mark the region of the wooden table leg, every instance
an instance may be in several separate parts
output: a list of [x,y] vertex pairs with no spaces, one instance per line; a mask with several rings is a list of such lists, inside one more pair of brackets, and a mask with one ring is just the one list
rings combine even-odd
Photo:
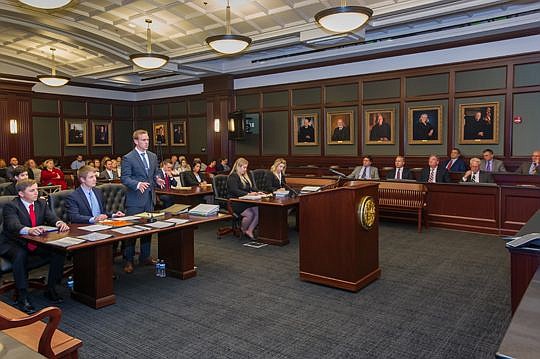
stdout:
[[184,229],[172,231],[160,232],[158,235],[158,258],[165,261],[166,267],[167,275],[182,279],[187,279],[196,276],[196,271],[194,267],[194,227],[190,227]]
[[269,244],[282,246],[289,243],[288,236],[288,207],[263,205],[259,207],[259,220],[258,241]]
[[74,272],[73,270],[74,284],[74,289],[71,295],[74,299],[96,309],[110,305],[115,304],[115,296],[113,290],[112,246],[109,242],[108,244],[94,246],[74,251],[73,256]]

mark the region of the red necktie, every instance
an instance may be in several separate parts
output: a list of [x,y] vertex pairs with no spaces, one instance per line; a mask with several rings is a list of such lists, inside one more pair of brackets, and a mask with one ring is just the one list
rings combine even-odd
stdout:
[[452,165],[452,160],[450,160],[447,165],[446,169],[449,170],[450,170],[450,169]]
[[[34,209],[34,204],[30,204],[29,207],[29,214],[31,222],[31,226],[34,227],[38,226],[37,225],[37,221]],[[29,251],[33,251],[36,250],[37,246],[37,245],[34,244],[29,242],[27,244],[27,248]]]
[[165,175],[165,185],[167,190],[171,189],[170,188],[170,183],[169,176],[167,175]]

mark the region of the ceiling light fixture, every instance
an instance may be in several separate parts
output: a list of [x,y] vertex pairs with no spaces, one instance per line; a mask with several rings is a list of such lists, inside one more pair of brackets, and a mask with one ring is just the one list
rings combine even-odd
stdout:
[[252,39],[246,36],[239,35],[235,35],[231,34],[231,22],[230,5],[228,0],[226,10],[226,33],[222,35],[211,36],[206,39],[207,44],[213,49],[218,52],[228,55],[236,54],[242,51],[248,47],[251,43]]
[[22,3],[29,6],[37,8],[49,10],[63,7],[69,4],[72,0],[18,0]]
[[156,69],[161,67],[165,65],[169,61],[169,57],[164,55],[152,53],[151,50],[151,34],[150,25],[153,21],[149,19],[144,20],[147,24],[147,52],[130,55],[130,60],[137,66],[146,69]]
[[315,15],[315,19],[321,26],[330,31],[341,33],[352,31],[366,24],[373,14],[372,10],[366,7],[358,6],[347,6],[346,1],[342,0],[340,7],[336,7],[323,10],[319,12]]
[[56,71],[55,58],[54,52],[57,50],[54,48],[50,48],[50,49],[52,53],[52,58],[51,75],[41,75],[37,76],[38,80],[42,82],[44,84],[48,86],[55,87],[59,87],[63,86],[69,82],[70,78],[68,77],[56,75]]

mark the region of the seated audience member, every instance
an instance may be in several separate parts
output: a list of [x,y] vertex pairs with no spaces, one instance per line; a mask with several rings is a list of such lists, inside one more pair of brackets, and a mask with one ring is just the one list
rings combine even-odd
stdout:
[[110,181],[118,179],[119,176],[113,168],[113,163],[111,159],[109,159],[104,161],[104,170],[100,173],[99,178],[101,180],[106,180]]
[[216,160],[211,160],[209,164],[207,165],[206,172],[209,176],[210,178],[214,176],[217,172],[217,164]]
[[71,193],[66,199],[65,203],[66,209],[69,219],[72,223],[95,223],[106,219],[110,217],[120,217],[125,216],[123,212],[119,211],[115,213],[107,213],[104,204],[103,196],[101,190],[96,188],[97,178],[97,172],[95,168],[88,166],[84,166],[78,170],[77,175],[79,180],[80,186]]
[[[172,172],[173,168],[172,162],[168,159],[166,159],[161,163],[161,167],[158,172],[158,176],[164,180],[164,185],[162,189],[169,190],[173,187],[177,187],[177,182]],[[162,203],[164,208],[167,208],[174,204],[172,197],[168,195],[159,195],[159,198]]]
[[53,303],[60,303],[64,300],[57,293],[55,287],[62,279],[65,254],[49,246],[41,245],[25,240],[20,236],[25,235],[39,236],[46,232],[44,225],[57,227],[62,232],[70,230],[67,224],[57,218],[44,200],[38,198],[38,187],[36,181],[27,179],[19,181],[16,185],[18,197],[5,205],[3,210],[4,222],[4,234],[9,242],[14,246],[16,254],[18,260],[12,262],[15,280],[19,295],[17,307],[26,312],[33,312],[34,308],[28,298],[28,288],[26,264],[29,254],[46,258],[50,261],[47,286],[45,297]]
[[101,165],[101,161],[99,159],[95,159],[93,160],[94,166],[98,171],[101,171],[102,169]]
[[200,171],[202,172],[206,172],[207,165],[203,162],[202,161],[199,157],[193,159],[193,163],[199,163],[201,164],[201,168]]
[[119,165],[118,161],[116,159],[112,159],[112,169],[117,175],[119,178],[121,175],[121,167]]
[[84,166],[85,166],[86,162],[83,160],[83,156],[81,155],[77,155],[76,159],[71,163],[70,168],[73,170],[77,170]]
[[16,183],[19,181],[28,179],[28,169],[24,167],[20,166],[18,166],[13,172],[14,177],[13,181],[9,186],[4,189],[4,195],[12,195],[14,196],[18,194],[18,192],[16,189]]
[[354,179],[366,179],[379,180],[378,169],[372,165],[373,160],[371,156],[367,155],[363,157],[363,165],[355,167],[354,171],[347,178]]
[[[244,158],[240,157],[235,162],[227,181],[227,186],[230,199],[231,198],[237,198],[249,194],[251,195],[264,194],[258,191],[253,181],[250,177],[248,171],[248,161]],[[232,208],[234,212],[242,217],[241,229],[244,235],[248,237],[249,239],[254,240],[254,230],[258,224],[258,208],[256,204],[232,202]]]
[[282,158],[277,158],[274,162],[270,169],[270,172],[267,172],[265,176],[264,183],[265,184],[263,189],[268,192],[273,192],[279,190],[285,190],[286,184],[285,176],[286,164],[286,160]]
[[218,172],[230,171],[230,167],[228,164],[228,158],[223,158],[219,161],[221,162],[216,166]]
[[457,148],[453,148],[449,156],[450,157],[448,160],[444,161],[442,165],[447,171],[454,172],[464,172],[467,170],[467,166],[465,162],[461,157],[461,153],[459,149]]
[[41,173],[41,185],[43,186],[60,185],[62,190],[67,189],[67,184],[64,178],[64,173],[59,169],[54,167],[54,162],[52,159],[48,159],[44,162],[45,168]]
[[461,180],[461,182],[482,183],[494,183],[492,176],[489,172],[481,171],[480,166],[481,160],[478,158],[470,158],[470,169],[464,175]]
[[516,173],[520,174],[529,175],[540,175],[540,150],[535,150],[532,154],[530,162],[526,162],[522,164],[521,165],[516,172]]
[[180,161],[180,165],[177,171],[178,171],[178,173],[184,172],[188,172],[191,171],[191,166],[188,164],[186,159],[184,158],[183,157]]
[[206,185],[207,183],[204,178],[204,174],[201,173],[201,163],[199,162],[195,162],[192,167],[192,171],[186,172],[184,176],[185,181],[184,186],[187,186],[192,187],[190,186]]
[[31,175],[33,175],[33,179],[35,179],[37,183],[40,183],[41,179],[41,173],[42,169],[38,168],[36,162],[32,159],[30,159],[26,161],[25,166],[27,167],[28,171],[29,178],[31,178]]
[[387,176],[386,177],[387,180],[414,180],[414,177],[412,173],[409,169],[404,167],[405,163],[405,158],[402,156],[397,156],[395,159],[395,168],[388,172]]
[[179,166],[178,160],[178,156],[174,155],[172,155],[170,159],[173,166],[173,171],[175,168],[175,167]]
[[493,151],[490,149],[485,149],[483,152],[483,158],[481,162],[480,170],[487,172],[506,172],[506,170],[503,162],[499,160],[495,159],[494,160]]
[[7,169],[7,165],[5,160],[2,158],[0,158],[0,177],[7,178],[7,174],[6,173]]
[[428,167],[423,169],[420,177],[419,182],[438,183],[447,183],[451,182],[450,177],[447,170],[443,167],[439,165],[439,157],[436,155],[430,155],[428,162]]
[[9,165],[6,169],[6,177],[9,181],[13,181],[13,172],[18,166],[18,160],[16,157],[12,157],[10,160],[10,164]]

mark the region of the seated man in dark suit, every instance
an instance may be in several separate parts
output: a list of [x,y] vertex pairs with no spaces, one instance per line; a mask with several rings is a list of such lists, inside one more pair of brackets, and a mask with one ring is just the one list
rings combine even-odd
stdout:
[[405,158],[402,156],[397,156],[395,159],[395,168],[393,169],[389,172],[388,173],[386,177],[387,180],[414,180],[414,176],[413,175],[409,169],[404,167],[405,163]]
[[107,159],[104,164],[105,168],[100,174],[99,179],[104,180],[110,181],[118,179],[118,174],[113,168],[113,162],[111,159]]
[[[59,231],[68,231],[69,227],[51,211],[45,200],[38,199],[38,186],[34,180],[21,180],[15,185],[19,196],[4,206],[4,233],[7,239],[14,245],[18,246],[19,254],[24,256],[24,261],[12,262],[16,285],[19,291],[18,308],[24,311],[33,311],[34,309],[27,296],[28,285],[27,280],[26,259],[29,254],[47,258],[50,262],[47,287],[45,297],[53,303],[59,303],[63,301],[54,288],[62,278],[65,255],[51,246],[36,244],[20,237],[26,235],[38,236],[46,232],[44,225],[57,227]],[[22,262],[24,268],[19,268]]]
[[467,170],[467,166],[465,162],[461,157],[461,153],[459,149],[457,148],[453,148],[449,156],[450,157],[448,160],[444,161],[442,165],[447,171],[456,172],[464,172]]
[[537,150],[532,153],[531,160],[530,162],[526,162],[521,165],[516,172],[516,173],[520,174],[529,175],[540,175],[540,150]]
[[420,177],[419,182],[438,183],[451,183],[450,177],[447,170],[443,167],[439,165],[439,157],[433,154],[429,156],[428,167],[423,169]]
[[69,219],[73,223],[95,223],[110,217],[121,217],[125,215],[120,211],[108,214],[103,204],[103,196],[100,190],[95,187],[97,181],[96,174],[97,170],[90,166],[84,166],[78,170],[78,178],[81,185],[67,197],[65,204]]
[[16,183],[21,180],[28,179],[28,169],[24,167],[20,166],[19,166],[12,172],[13,176],[13,181],[9,186],[4,189],[4,195],[17,195],[18,193],[16,189]]
[[481,160],[478,158],[470,158],[470,169],[466,172],[460,182],[483,183],[494,183],[492,176],[489,172],[481,171],[480,168]]
[[6,177],[9,181],[13,181],[13,173],[14,171],[19,165],[18,159],[16,157],[12,157],[11,159],[10,157],[10,162],[8,166],[6,168]]
[[[162,189],[169,190],[173,187],[176,187],[178,183],[174,177],[172,172],[173,168],[173,164],[171,160],[166,159],[161,163],[161,167],[158,173],[158,177],[163,179],[165,183]],[[159,199],[163,204],[163,208],[168,208],[174,204],[172,197],[168,195],[159,195]]]

